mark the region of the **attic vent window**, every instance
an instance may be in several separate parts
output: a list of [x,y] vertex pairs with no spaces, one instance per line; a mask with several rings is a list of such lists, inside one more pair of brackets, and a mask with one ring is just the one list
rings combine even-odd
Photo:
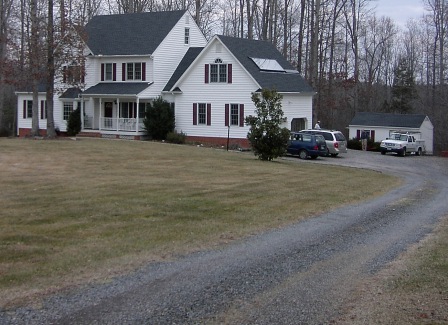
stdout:
[[279,72],[285,72],[285,71],[277,61],[278,60],[273,59],[259,58],[251,58],[252,61],[257,65],[259,69],[264,71]]

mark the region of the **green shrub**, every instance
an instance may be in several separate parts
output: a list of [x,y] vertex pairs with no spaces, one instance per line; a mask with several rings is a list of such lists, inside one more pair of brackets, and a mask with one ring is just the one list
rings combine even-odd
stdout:
[[172,143],[181,144],[185,144],[186,140],[186,134],[182,132],[179,133],[176,131],[172,132],[169,132],[166,137],[166,141]]
[[150,137],[155,140],[166,140],[167,134],[174,131],[175,121],[174,110],[170,103],[166,101],[160,97],[155,99],[153,103],[148,104],[147,109],[146,107],[145,117],[143,121],[146,131]]
[[[357,150],[362,150],[362,147],[361,140],[356,138],[353,138],[347,141],[347,145],[348,149]],[[369,139],[367,143],[367,150],[370,151],[380,151],[380,142],[375,142]]]
[[74,136],[78,134],[81,130],[81,113],[79,108],[77,108],[70,114],[68,119],[67,122],[67,134],[70,136]]

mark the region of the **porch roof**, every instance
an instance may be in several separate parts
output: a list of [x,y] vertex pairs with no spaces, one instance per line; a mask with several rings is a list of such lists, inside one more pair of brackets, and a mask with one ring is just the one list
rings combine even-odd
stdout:
[[99,83],[87,89],[83,93],[83,97],[98,96],[106,96],[110,97],[111,96],[136,96],[152,84],[147,82],[143,83],[123,82],[112,82],[110,83]]

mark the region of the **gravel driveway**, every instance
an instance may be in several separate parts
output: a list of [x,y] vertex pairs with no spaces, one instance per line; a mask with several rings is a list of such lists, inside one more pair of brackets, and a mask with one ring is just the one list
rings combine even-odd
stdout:
[[274,230],[233,244],[221,249],[193,254],[172,262],[151,264],[135,273],[116,279],[110,283],[85,287],[71,293],[48,298],[39,308],[28,307],[6,312],[0,312],[0,324],[329,324],[335,319],[355,288],[362,280],[378,271],[399,254],[432,230],[441,217],[448,214],[446,199],[448,195],[448,159],[427,156],[419,157],[399,157],[391,155],[382,156],[378,153],[350,151],[341,157],[302,161],[295,158],[283,158],[295,161],[299,164],[334,164],[385,171],[401,176],[405,179],[404,185],[385,196],[360,204],[347,206],[286,228]]

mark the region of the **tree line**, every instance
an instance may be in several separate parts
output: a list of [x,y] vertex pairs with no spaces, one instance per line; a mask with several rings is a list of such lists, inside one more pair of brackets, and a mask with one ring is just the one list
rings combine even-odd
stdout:
[[[320,120],[324,127],[338,129],[344,132],[355,113],[361,111],[427,114],[435,126],[435,151],[448,150],[448,132],[444,131],[448,120],[447,64],[448,54],[445,50],[447,42],[448,12],[447,0],[421,0],[425,10],[419,19],[409,20],[405,26],[399,25],[389,17],[379,17],[375,12],[376,0],[370,0],[56,0],[0,0],[0,133],[9,134],[14,131],[15,102],[14,91],[34,80],[34,88],[42,78],[49,84],[55,78],[53,73],[70,60],[82,58],[80,44],[68,31],[84,25],[95,15],[170,10],[189,10],[207,39],[215,34],[270,41],[292,63],[316,91],[314,102],[314,118]],[[72,51],[66,53],[64,45],[70,45]],[[47,89],[47,100],[54,90]]]

